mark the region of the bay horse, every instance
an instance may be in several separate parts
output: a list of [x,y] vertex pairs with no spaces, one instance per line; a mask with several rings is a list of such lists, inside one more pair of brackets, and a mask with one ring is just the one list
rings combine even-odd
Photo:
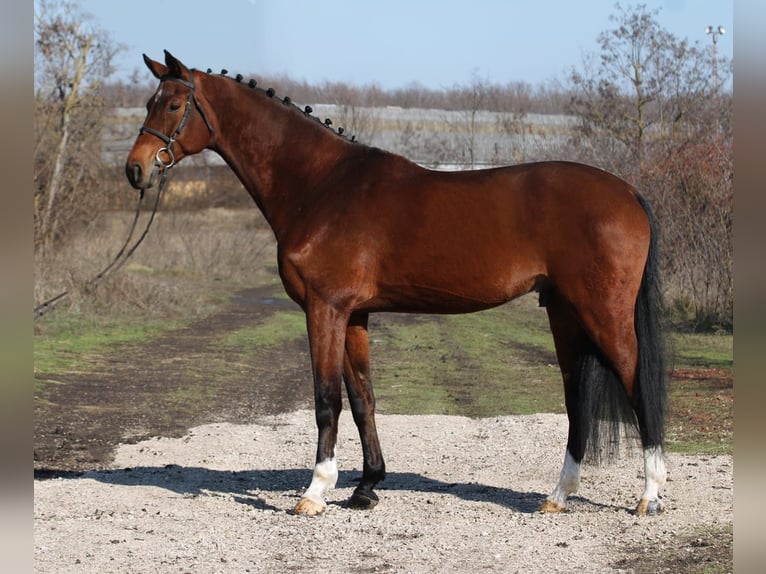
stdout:
[[206,148],[216,151],[236,174],[269,223],[277,241],[279,273],[286,292],[305,311],[312,369],[318,442],[312,480],[292,512],[302,515],[319,515],[328,508],[324,498],[339,477],[335,451],[343,380],[363,450],[363,474],[347,505],[368,510],[380,500],[373,489],[386,475],[375,422],[375,403],[370,374],[368,318],[372,312],[465,313],[488,309],[535,290],[547,312],[563,381],[569,428],[563,466],[556,486],[539,509],[544,512],[564,511],[568,496],[577,491],[585,450],[598,452],[607,428],[610,442],[626,428],[638,430],[644,454],[645,487],[634,513],[640,516],[663,510],[660,491],[666,479],[663,451],[665,384],[659,318],[657,240],[649,206],[636,190],[616,176],[586,165],[566,162],[543,162],[472,171],[442,172],[426,169],[400,156],[355,142],[290,102],[241,78],[190,69],[166,51],[164,64],[144,56],[145,63],[160,84],[147,104],[147,116],[126,161],[126,176],[135,189],[146,189],[175,163]]

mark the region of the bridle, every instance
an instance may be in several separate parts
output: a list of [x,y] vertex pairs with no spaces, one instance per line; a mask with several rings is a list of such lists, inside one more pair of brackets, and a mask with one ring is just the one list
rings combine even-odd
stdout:
[[[148,133],[160,139],[165,143],[165,147],[158,149],[155,155],[155,165],[165,172],[175,165],[175,155],[173,149],[174,143],[185,127],[190,116],[193,103],[205,122],[209,132],[213,135],[214,131],[205,111],[195,94],[195,87],[193,71],[189,81],[170,75],[165,75],[160,78],[160,86],[163,82],[170,81],[178,83],[188,88],[189,90],[183,115],[178,125],[172,135],[168,136],[161,132],[145,125],[140,126],[139,134]],[[162,159],[162,154],[167,154],[170,160],[166,164]]]

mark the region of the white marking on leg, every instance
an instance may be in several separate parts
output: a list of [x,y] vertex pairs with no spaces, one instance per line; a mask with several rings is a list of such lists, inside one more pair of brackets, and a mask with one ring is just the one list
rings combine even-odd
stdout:
[[650,501],[659,500],[659,494],[660,488],[666,483],[667,473],[661,447],[651,447],[644,450],[645,489],[641,499]]
[[301,498],[307,498],[324,505],[324,497],[330,489],[335,486],[338,476],[338,470],[335,455],[331,458],[323,461],[317,464],[314,469],[311,483]]
[[570,453],[567,448],[565,455],[563,466],[560,475],[559,481],[555,489],[546,499],[561,508],[566,508],[566,500],[569,495],[576,492],[579,488],[580,474],[580,464],[576,462]]

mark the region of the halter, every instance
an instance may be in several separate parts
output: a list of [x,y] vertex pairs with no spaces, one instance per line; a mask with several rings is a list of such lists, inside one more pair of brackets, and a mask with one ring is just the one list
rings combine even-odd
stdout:
[[[187,97],[184,113],[177,127],[170,137],[161,132],[152,128],[142,125],[139,131],[139,136],[145,132],[160,139],[165,143],[165,147],[158,149],[155,155],[155,165],[166,170],[172,167],[175,163],[175,156],[173,150],[173,145],[188,121],[192,107],[192,102],[203,118],[211,134],[213,134],[214,130],[210,123],[208,118],[195,93],[195,87],[193,73],[188,81],[174,76],[166,75],[160,78],[160,83],[167,81],[172,81],[189,88],[189,93]],[[170,158],[168,163],[162,162],[161,153],[166,153]]]

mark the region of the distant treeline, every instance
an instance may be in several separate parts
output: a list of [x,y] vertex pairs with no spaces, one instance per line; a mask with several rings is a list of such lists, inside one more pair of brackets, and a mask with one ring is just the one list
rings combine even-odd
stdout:
[[[537,85],[521,81],[504,84],[493,83],[476,75],[465,82],[438,89],[429,88],[414,82],[402,88],[385,89],[375,84],[358,86],[340,82],[324,81],[315,85],[293,79],[287,75],[265,76],[243,74],[245,79],[254,78],[260,86],[273,88],[279,96],[288,96],[294,101],[302,103],[322,103],[349,106],[374,107],[395,106],[405,108],[414,108],[452,110],[479,109],[493,112],[556,114],[567,113],[568,105],[572,98],[571,92],[555,81]],[[136,78],[130,82],[118,81],[104,84],[101,89],[104,101],[115,107],[132,107],[143,106],[156,88],[156,81]]]

